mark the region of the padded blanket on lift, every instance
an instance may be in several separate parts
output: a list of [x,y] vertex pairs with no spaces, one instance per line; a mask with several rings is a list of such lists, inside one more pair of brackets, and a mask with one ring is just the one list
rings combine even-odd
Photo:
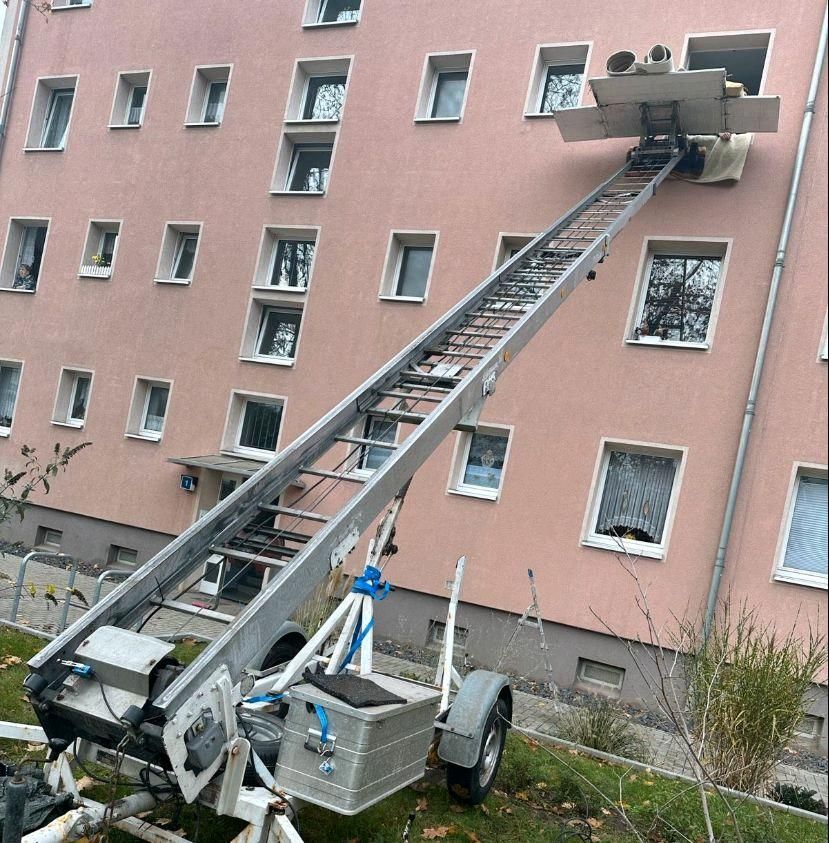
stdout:
[[328,694],[356,708],[360,708],[396,704],[404,704],[408,700],[382,688],[374,682],[363,677],[345,673],[334,675],[330,675],[323,673],[313,673],[306,669],[302,679]]

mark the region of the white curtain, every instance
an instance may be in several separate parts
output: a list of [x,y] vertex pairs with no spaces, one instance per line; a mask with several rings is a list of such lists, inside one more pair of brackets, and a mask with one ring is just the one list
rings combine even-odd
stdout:
[[6,366],[0,366],[0,427],[10,427],[11,425],[15,406],[19,383],[20,373],[20,369],[16,367]]

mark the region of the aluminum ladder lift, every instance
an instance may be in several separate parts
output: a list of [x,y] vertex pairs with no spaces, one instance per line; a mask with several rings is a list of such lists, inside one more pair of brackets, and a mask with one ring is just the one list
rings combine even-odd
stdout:
[[[102,626],[139,630],[162,607],[217,620],[219,615],[175,599],[199,581],[205,561],[215,555],[271,569],[267,584],[224,630],[152,703],[167,724],[221,671],[236,684],[244,669],[319,582],[344,560],[377,517],[453,429],[474,430],[483,404],[507,366],[585,277],[595,277],[594,267],[608,255],[611,241],[643,206],[686,153],[671,137],[640,146],[623,166],[496,271],[377,372],[241,486],[109,594],[29,662],[33,674],[53,686],[67,673],[66,660],[73,660],[89,635]],[[92,727],[61,718],[44,705],[39,715],[49,737],[69,740]],[[373,473],[354,471],[369,448],[389,456]]]

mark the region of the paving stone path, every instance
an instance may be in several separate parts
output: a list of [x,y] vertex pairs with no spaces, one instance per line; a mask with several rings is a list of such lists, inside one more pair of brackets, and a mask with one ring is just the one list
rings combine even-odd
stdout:
[[[62,603],[69,580],[69,571],[32,560],[28,565],[24,582],[35,586],[38,595],[32,599],[24,589],[17,616],[17,622],[29,627],[55,633],[58,629],[62,612]],[[515,691],[513,721],[517,727],[552,736],[556,734],[556,718],[574,707],[523,692]],[[161,609],[146,625],[145,630],[150,634],[161,636],[187,636],[212,638],[223,628],[222,624],[197,617],[188,618],[179,613]],[[690,769],[676,736],[658,729],[632,724],[648,745],[653,766],[676,772],[688,774]],[[800,785],[817,792],[825,802],[829,804],[829,780],[826,773],[817,773],[780,763],[776,766],[777,781]],[[434,680],[434,668],[384,654],[376,653],[374,662],[381,671],[423,679]],[[0,576],[4,574],[12,579],[0,581],[0,619],[8,620],[11,613],[13,590],[10,586],[17,580],[20,558],[7,554],[0,557]],[[74,585],[91,603],[95,594],[96,578],[78,573]],[[45,587],[50,584],[55,586],[59,606],[54,606],[43,598]],[[85,609],[74,599],[68,616],[69,624],[81,616]],[[106,594],[115,587],[116,583],[104,582],[101,594]]]

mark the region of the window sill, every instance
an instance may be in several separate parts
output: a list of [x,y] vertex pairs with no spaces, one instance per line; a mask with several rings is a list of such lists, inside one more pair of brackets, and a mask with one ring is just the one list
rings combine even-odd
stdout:
[[6,438],[10,437],[10,428],[0,428],[0,438]]
[[87,3],[75,4],[73,5],[51,6],[50,11],[53,12],[57,12],[69,10],[86,9],[91,8],[92,4],[91,2],[85,2]]
[[271,365],[292,368],[295,363],[295,359],[262,357],[256,356],[240,356],[239,360],[243,362],[259,363],[267,365]]
[[421,304],[425,303],[425,297],[412,297],[404,296],[382,295],[378,295],[378,300],[401,303],[410,303]]
[[169,279],[154,278],[154,284],[165,285],[191,286],[191,280]]
[[468,497],[480,500],[485,500],[491,502],[497,502],[499,497],[499,491],[489,492],[483,490],[479,491],[470,489],[460,488],[452,488],[447,490],[447,494],[464,497]]
[[414,120],[415,123],[460,123],[462,118],[460,115],[455,117],[416,117]]
[[816,574],[812,575],[794,570],[776,569],[773,579],[777,582],[780,582],[813,588],[827,590],[829,583],[826,576],[822,576]]
[[645,341],[637,339],[631,339],[629,338],[625,340],[625,344],[635,346],[651,346],[677,348],[698,351],[707,351],[711,348],[708,343],[699,343],[683,342],[668,340]]
[[307,292],[307,288],[293,287],[278,285],[252,285],[252,290],[259,292],[286,293],[293,295],[305,295]]
[[317,119],[311,118],[307,119],[303,118],[290,118],[284,120],[284,125],[294,127],[311,126],[318,127],[337,126],[341,122],[339,118],[327,118]]
[[657,546],[649,546],[644,543],[638,542],[631,542],[622,540],[616,541],[608,537],[600,536],[591,536],[582,540],[581,544],[585,546],[622,553],[626,552],[635,557],[644,557],[663,561],[665,554],[664,548]]
[[282,190],[273,190],[273,189],[268,192],[272,195],[287,196],[306,196],[321,197],[326,195],[326,191],[304,191]]
[[6,292],[18,294],[35,294],[38,290],[29,290],[18,288],[6,287],[0,286],[0,292]]
[[54,419],[50,421],[53,425],[63,427],[75,429],[81,430],[84,426],[84,422],[59,421]]
[[91,279],[108,281],[111,277],[111,271],[105,274],[101,273],[95,273],[82,271],[78,271],[77,277],[81,279]]
[[140,129],[144,123],[139,123],[137,124],[108,124],[107,128],[113,130],[127,130]]
[[162,434],[154,435],[139,433],[125,433],[124,437],[129,439],[133,439],[157,443],[161,441]]
[[319,22],[310,22],[301,24],[303,29],[314,29],[321,28],[340,27],[355,26],[360,22],[359,18],[354,20]]
[[183,124],[185,128],[215,128],[221,126],[221,122],[207,122],[200,121],[196,122],[186,122]]
[[549,119],[551,118],[555,118],[555,112],[525,112],[523,117],[530,119],[545,118]]
[[275,452],[266,452],[240,448],[236,449],[220,449],[220,453],[227,456],[242,457],[257,461],[261,461],[263,465],[270,461],[275,456]]
[[23,151],[26,153],[61,152],[65,152],[65,147],[24,147]]

